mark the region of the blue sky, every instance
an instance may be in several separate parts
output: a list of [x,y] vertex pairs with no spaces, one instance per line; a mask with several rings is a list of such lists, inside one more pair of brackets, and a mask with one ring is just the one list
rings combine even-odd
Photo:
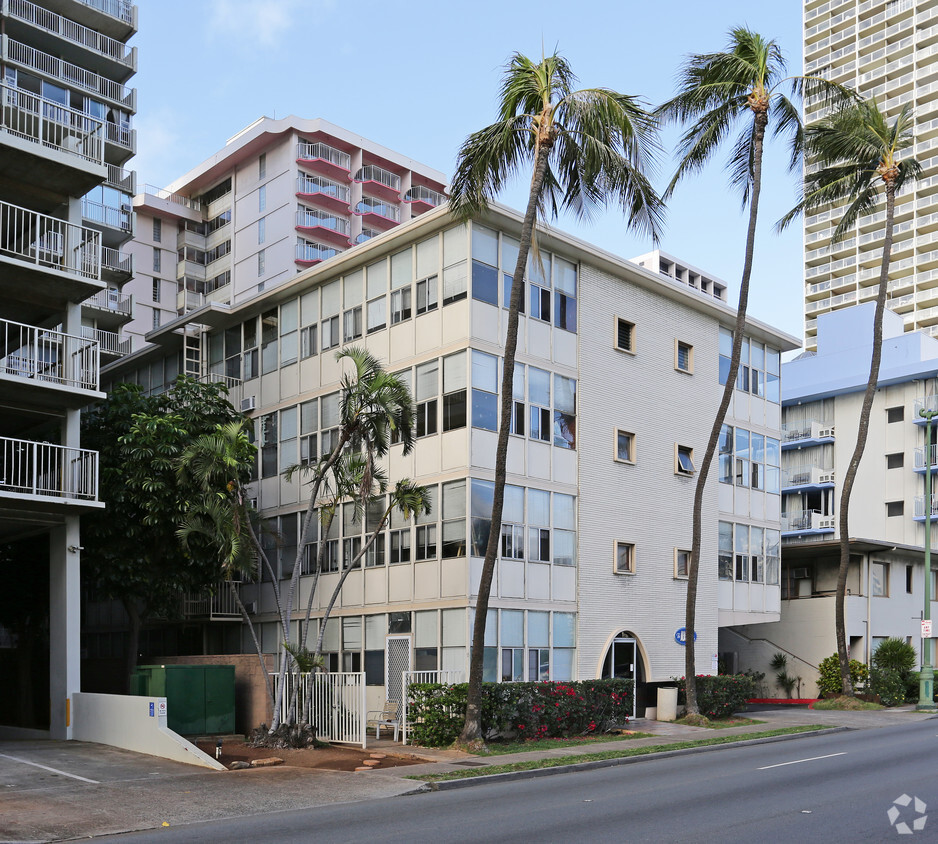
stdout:
[[[131,43],[138,45],[138,153],[134,164],[139,182],[163,186],[223,147],[225,140],[262,115],[323,118],[451,175],[460,143],[471,132],[494,121],[497,91],[506,59],[515,51],[537,56],[556,47],[569,60],[583,87],[605,86],[658,103],[672,95],[676,70],[686,54],[722,48],[729,27],[743,24],[780,43],[793,74],[801,70],[801,2],[753,4],[732,0],[661,0],[657,2],[568,2],[413,0],[397,3],[349,0],[138,0],[140,30]],[[661,248],[727,281],[735,305],[742,264],[746,221],[738,197],[727,190],[721,155],[700,175],[683,182],[671,202]],[[773,223],[795,203],[797,178],[787,172],[783,147],[772,143],[766,157],[750,314],[801,338],[804,321],[800,224],[779,237],[773,231]],[[621,214],[613,209],[586,223],[561,217],[557,226],[616,254],[629,258],[653,248],[648,239],[628,233]],[[499,198],[508,205],[523,209],[527,186],[522,178]],[[658,184],[670,176],[675,131],[668,131]]]

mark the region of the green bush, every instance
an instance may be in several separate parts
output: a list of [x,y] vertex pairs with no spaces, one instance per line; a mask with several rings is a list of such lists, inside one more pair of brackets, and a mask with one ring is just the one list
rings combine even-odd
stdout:
[[[485,683],[482,689],[482,735],[488,739],[497,735],[531,738],[566,737],[604,732],[616,725],[627,723],[633,707],[633,681],[619,679],[568,682],[510,683]],[[409,687],[408,723],[411,727],[414,743],[426,746],[447,746],[458,737],[464,722],[468,685],[414,684]]]
[[[836,653],[821,661],[819,668],[818,689],[820,697],[836,697],[844,693],[841,679],[839,658]],[[857,660],[849,660],[850,671],[854,692],[859,692],[866,689],[869,679],[869,672],[867,666]]]
[[[713,719],[727,718],[744,707],[749,699],[755,696],[756,682],[753,676],[748,674],[737,674],[733,675],[697,675],[697,701],[700,714]],[[686,706],[685,677],[677,680],[679,692],[679,703]]]
[[903,639],[895,638],[887,638],[879,644],[872,656],[872,661],[875,667],[882,670],[890,670],[905,676],[915,668],[917,657],[915,649]]
[[905,675],[895,670],[874,667],[870,673],[870,689],[874,695],[878,695],[882,704],[886,706],[895,706],[903,704],[906,699],[907,687]]

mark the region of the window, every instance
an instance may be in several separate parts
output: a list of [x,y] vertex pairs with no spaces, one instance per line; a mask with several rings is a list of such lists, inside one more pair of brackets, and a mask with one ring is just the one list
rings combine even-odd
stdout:
[[904,421],[904,406],[898,406],[887,409],[887,423],[894,423]]
[[553,437],[553,445],[559,447],[570,449],[576,449],[576,379],[566,378],[555,373],[553,377],[554,386]]
[[497,381],[498,359],[494,356],[472,349],[472,426],[496,432],[498,423]]
[[258,178],[262,179],[266,178],[266,153],[261,153],[258,160]]
[[887,454],[886,457],[887,469],[891,469],[902,468],[904,465],[904,454],[900,452],[900,453]]
[[528,544],[527,549],[529,561],[551,563],[551,539],[550,522],[551,518],[550,501],[550,492],[534,489],[527,489],[528,517]]
[[258,191],[258,211],[263,213],[266,209],[266,185],[262,185]]
[[619,574],[633,574],[635,561],[634,558],[634,544],[617,541],[615,544],[615,552],[614,573]]
[[391,292],[391,324],[393,325],[411,318],[412,296],[412,291],[409,285],[407,287],[397,290]]
[[733,580],[733,523],[719,521],[718,564],[718,573],[721,580]]
[[498,306],[498,269],[488,265],[478,260],[473,260],[472,267],[472,295],[474,299]]
[[152,265],[154,274],[161,272],[161,249],[158,247],[153,247]]
[[463,351],[443,358],[443,411],[442,430],[447,431],[465,428],[467,420],[466,360],[466,353]]
[[278,352],[279,326],[278,311],[276,307],[263,313],[261,321],[262,325],[261,344],[261,364],[262,374],[267,374],[276,370],[278,366]]
[[749,538],[749,526],[737,524],[734,531],[735,541],[734,547],[735,557],[735,580],[745,582],[749,581],[750,571]]
[[870,565],[871,589],[871,595],[875,597],[888,597],[889,592],[888,587],[889,564],[881,562],[872,562]]
[[634,434],[622,430],[616,429],[616,453],[615,460],[621,462],[634,463]]
[[343,321],[344,341],[348,342],[362,337],[362,307],[359,306],[352,309],[345,311],[343,315]]
[[316,324],[302,328],[300,332],[301,346],[301,354],[303,358],[314,356],[318,353],[318,343],[317,339],[318,327]]
[[529,280],[530,300],[530,316],[535,319],[550,323],[552,318],[551,309],[551,257],[549,253],[540,252],[537,256],[530,252],[528,256],[527,275]]
[[161,299],[161,280],[154,278],[152,284],[152,302],[159,303]]
[[463,479],[442,484],[442,508],[441,512],[442,526],[442,558],[447,559],[465,557],[467,552],[466,533],[466,479]]
[[416,292],[417,302],[416,311],[417,315],[429,312],[437,309],[438,305],[438,279],[437,275],[433,275],[425,279],[418,281],[416,285]]
[[694,473],[695,469],[693,461],[693,449],[689,447],[681,445],[675,445],[675,471],[677,474],[690,475]]
[[887,517],[903,516],[904,512],[904,501],[891,501],[886,503]]
[[266,217],[261,217],[258,221],[258,244],[264,244],[266,237]]
[[634,324],[622,319],[616,319],[616,349],[623,352],[634,353]]
[[435,360],[430,362],[418,365],[416,369],[416,436],[421,437],[436,434],[438,429],[439,362]]
[[274,477],[277,473],[277,456],[278,434],[277,413],[272,413],[260,417],[260,435],[259,439],[261,464],[261,478]]
[[691,552],[688,550],[675,549],[674,554],[674,578],[687,578],[690,564]]
[[319,457],[318,447],[319,407],[317,398],[300,404],[300,463],[306,463],[315,462]]
[[531,438],[551,442],[550,380],[550,373],[533,367],[528,367],[529,434]]
[[324,320],[321,325],[321,351],[325,351],[339,346],[340,342],[339,331],[339,319],[337,315]]
[[680,341],[675,341],[675,369],[682,372],[688,373],[692,373],[693,369],[693,346]]
[[554,326],[568,331],[575,332],[577,327],[576,312],[576,306],[577,268],[575,264],[555,256],[554,261]]
[[160,324],[160,311],[155,308],[152,311],[152,328],[155,329],[159,328]]
[[912,594],[913,590],[913,566],[907,564],[905,568],[906,572],[906,590],[907,594]]
[[260,249],[257,255],[257,273],[258,277],[262,277],[265,273],[265,264],[266,260],[265,249]]
[[161,242],[162,220],[158,218],[154,218],[152,226],[152,237],[153,241],[158,243]]

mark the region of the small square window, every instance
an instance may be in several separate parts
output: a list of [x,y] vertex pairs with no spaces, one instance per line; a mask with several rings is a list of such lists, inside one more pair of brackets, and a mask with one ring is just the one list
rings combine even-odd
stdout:
[[621,430],[616,430],[616,447],[615,460],[619,462],[635,463],[634,434]]
[[892,501],[886,503],[887,517],[902,516],[904,513],[904,501]]
[[872,597],[888,597],[889,593],[888,585],[889,571],[889,564],[880,562],[870,562],[871,589]]
[[900,422],[904,421],[904,406],[898,406],[896,407],[887,408],[887,422],[890,423]]
[[693,373],[693,346],[687,343],[680,341],[675,341],[675,369],[682,372],[689,373]]
[[616,318],[616,334],[615,345],[616,349],[630,353],[634,353],[635,349],[634,324],[623,319]]
[[634,544],[617,541],[615,544],[615,551],[614,572],[617,574],[633,574],[635,571],[635,552]]
[[675,549],[674,556],[674,578],[687,578],[688,576],[691,554],[690,550]]
[[262,153],[259,157],[258,162],[258,176],[260,180],[266,178],[266,153]]
[[679,474],[688,475],[694,474],[695,470],[693,459],[693,449],[689,447],[681,445],[676,445],[675,472]]
[[153,221],[153,232],[152,230],[153,238],[152,236],[153,241],[158,243],[161,242],[162,222],[161,218],[154,218]]
[[903,468],[904,464],[904,454],[900,452],[901,453],[886,454],[887,469]]
[[265,262],[266,258],[265,249],[261,249],[257,254],[257,274],[259,278],[265,274]]

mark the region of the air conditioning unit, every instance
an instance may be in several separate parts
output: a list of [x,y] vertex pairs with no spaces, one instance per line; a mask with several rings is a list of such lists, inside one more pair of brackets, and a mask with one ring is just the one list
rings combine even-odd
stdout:
[[835,483],[835,476],[834,472],[820,474],[819,479],[820,483]]
[[834,438],[834,430],[833,426],[828,428],[823,428],[819,429],[818,434],[819,438]]
[[811,574],[809,568],[805,567],[797,568],[791,570],[791,577],[797,580],[810,578]]
[[242,398],[240,408],[242,413],[246,413],[253,412],[256,408],[256,396],[249,396]]
[[821,529],[835,529],[835,520],[833,516],[829,518],[822,519],[819,521],[818,528]]
[[245,611],[250,615],[254,615],[257,611],[257,603],[258,602],[254,601],[244,603]]

